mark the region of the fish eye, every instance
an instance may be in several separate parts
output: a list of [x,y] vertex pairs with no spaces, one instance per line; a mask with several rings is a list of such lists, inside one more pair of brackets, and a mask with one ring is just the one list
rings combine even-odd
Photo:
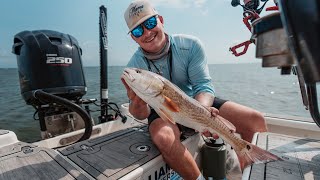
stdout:
[[141,70],[137,69],[136,72],[137,73],[141,73]]

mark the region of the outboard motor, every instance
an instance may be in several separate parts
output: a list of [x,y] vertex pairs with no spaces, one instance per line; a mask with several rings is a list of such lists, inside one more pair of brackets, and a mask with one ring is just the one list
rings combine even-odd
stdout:
[[42,30],[40,31],[24,31],[16,34],[14,38],[13,53],[17,55],[17,61],[19,73],[21,92],[22,95],[27,104],[41,104],[38,99],[34,98],[33,91],[40,89],[49,93],[70,99],[75,100],[79,99],[86,94],[86,86],[81,59],[81,50],[76,39],[70,35],[48,30]]
[[12,52],[17,55],[17,60],[20,83],[21,93],[24,99],[28,105],[32,105],[38,113],[40,124],[42,138],[45,139],[86,127],[85,133],[87,137],[82,137],[82,140],[89,138],[92,130],[92,122],[90,117],[87,112],[82,109],[78,104],[80,104],[82,96],[86,94],[87,89],[84,76],[81,58],[81,50],[76,39],[70,35],[50,30],[39,30],[35,31],[24,31],[15,35]]
[[281,69],[281,74],[285,75],[291,73],[292,66],[294,65],[294,61],[289,49],[288,44],[288,39],[283,26],[280,16],[280,12],[276,12],[260,18],[256,20],[252,23],[252,37],[256,42],[256,58],[262,58],[262,67],[277,67]]
[[319,104],[317,90],[317,85],[319,85],[320,79],[320,53],[319,49],[320,45],[320,4],[319,0],[310,0],[306,1],[292,0],[278,0],[279,8],[280,6],[281,17],[284,27],[288,36],[288,41],[289,47],[291,51],[292,56],[295,58],[298,70],[298,77],[306,82],[302,84],[306,89],[302,90],[304,101],[306,106],[309,110],[312,117],[318,126],[320,127],[320,123]]
[[303,103],[310,113],[316,123],[320,128],[320,119],[317,89],[317,85],[320,81],[320,54],[319,50],[320,44],[320,2],[316,0],[300,1],[302,0],[280,0],[276,1],[279,11],[260,18],[256,20],[252,23],[252,38],[255,39],[257,47],[256,50],[256,57],[261,58],[263,67],[276,67],[281,68],[281,74],[289,74],[292,72],[298,76]]
[[[284,75],[293,73],[298,76],[303,104],[307,110],[309,110],[312,117],[316,124],[320,127],[320,117],[318,100],[317,87],[320,81],[320,53],[319,49],[320,45],[320,1],[316,0],[300,1],[302,0],[274,0],[275,6],[266,8],[266,11],[273,11],[275,12],[260,18],[259,14],[268,0],[242,0],[244,4],[240,4],[240,0],[231,0],[231,5],[235,7],[241,5],[244,11],[243,16],[244,23],[252,33],[250,40],[230,48],[230,50],[235,56],[239,56],[245,53],[250,43],[254,42],[256,45],[256,58],[262,58],[262,67],[276,67],[281,69],[281,74]],[[244,51],[240,53],[236,51],[238,47],[245,47]],[[265,4],[259,8],[260,1]]]

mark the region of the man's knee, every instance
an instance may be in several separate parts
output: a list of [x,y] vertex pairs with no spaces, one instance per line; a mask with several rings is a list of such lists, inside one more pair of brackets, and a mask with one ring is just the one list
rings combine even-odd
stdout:
[[154,122],[150,124],[149,131],[153,142],[157,147],[162,154],[169,154],[171,150],[171,148],[175,142],[175,141],[179,140],[179,135],[178,137],[179,132],[178,128],[164,123]]
[[267,131],[267,127],[266,122],[262,113],[257,111],[253,110],[250,115],[250,119],[253,121],[251,122],[250,123],[252,127],[252,130],[256,132],[263,132]]
[[245,117],[244,115],[244,118],[240,128],[237,127],[237,132],[241,135],[242,139],[247,140],[245,141],[251,142],[253,137],[256,132],[266,132],[267,130],[267,128],[264,117],[263,116],[260,112],[253,110],[251,111],[247,112]]

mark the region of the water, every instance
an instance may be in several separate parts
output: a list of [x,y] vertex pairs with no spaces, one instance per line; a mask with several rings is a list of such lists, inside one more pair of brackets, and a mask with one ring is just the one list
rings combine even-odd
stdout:
[[[310,117],[309,112],[304,109],[301,98],[297,76],[292,75],[286,76],[280,76],[280,70],[273,68],[261,68],[261,64],[224,64],[222,65],[210,65],[209,67],[215,88],[217,97],[231,100],[238,103],[254,108],[262,112],[295,116]],[[0,129],[6,129],[14,131],[17,135],[19,140],[29,142],[33,142],[40,139],[39,122],[33,119],[33,115],[35,111],[31,106],[26,105],[20,94],[20,90],[17,69],[0,69],[0,115]],[[120,80],[120,76],[124,67],[116,66],[108,67],[109,101],[117,103],[119,105],[128,101],[125,89]],[[100,89],[99,67],[84,67],[88,91],[84,98],[95,98],[99,99]],[[93,116],[97,122],[98,113],[94,113]],[[92,106],[92,109],[97,109],[97,107]]]

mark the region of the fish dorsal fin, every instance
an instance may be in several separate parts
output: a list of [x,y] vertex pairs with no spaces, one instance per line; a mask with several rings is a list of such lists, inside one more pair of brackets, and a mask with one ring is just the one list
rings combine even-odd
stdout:
[[170,111],[175,112],[179,112],[180,110],[180,109],[179,105],[174,102],[168,97],[164,95],[163,94],[164,100],[163,105],[169,109]]
[[162,119],[170,122],[174,124],[175,124],[175,122],[171,116],[169,115],[171,114],[169,114],[164,110],[160,108],[159,111],[159,115]]
[[215,120],[219,121],[228,127],[233,134],[236,130],[236,127],[229,121],[220,116],[216,116],[218,117],[215,117]]

